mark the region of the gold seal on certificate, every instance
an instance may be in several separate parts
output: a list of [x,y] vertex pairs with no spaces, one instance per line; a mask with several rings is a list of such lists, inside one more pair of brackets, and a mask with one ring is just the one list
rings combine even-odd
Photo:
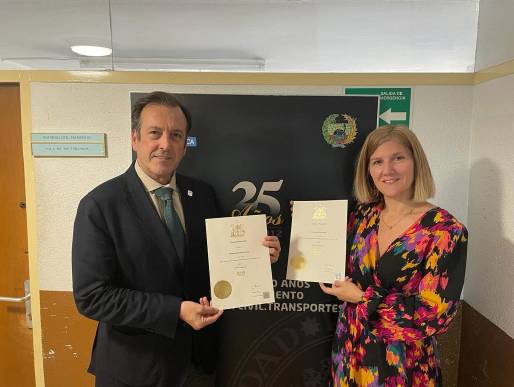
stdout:
[[210,281],[211,285],[212,305],[217,308],[228,309],[274,302],[274,293],[269,252],[268,248],[262,245],[262,241],[267,232],[265,215],[254,215],[211,219],[206,219],[206,224]]
[[346,255],[346,236],[347,200],[331,200],[329,201],[295,201],[294,205],[289,250],[289,256],[286,279],[294,280],[332,283],[334,280],[344,278]]
[[214,286],[214,295],[219,299],[225,299],[229,297],[231,295],[232,291],[232,287],[230,283],[230,282],[223,280],[217,282]]
[[301,270],[305,268],[306,262],[305,258],[301,255],[298,255],[291,258],[290,265],[296,270]]

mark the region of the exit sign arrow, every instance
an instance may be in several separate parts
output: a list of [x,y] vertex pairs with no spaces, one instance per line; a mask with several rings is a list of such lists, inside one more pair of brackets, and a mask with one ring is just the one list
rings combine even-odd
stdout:
[[377,88],[371,87],[373,88],[355,88],[351,87],[349,88],[345,88],[345,95],[363,95],[368,96],[372,95],[379,96],[379,110],[377,113],[377,124],[379,125],[391,124],[391,122],[409,127],[410,123],[411,109],[411,100],[412,90],[408,87],[399,88],[393,87]]
[[406,119],[406,112],[392,112],[390,107],[389,109],[384,112],[378,117],[383,120],[388,124],[390,124],[392,120],[393,121],[405,121]]

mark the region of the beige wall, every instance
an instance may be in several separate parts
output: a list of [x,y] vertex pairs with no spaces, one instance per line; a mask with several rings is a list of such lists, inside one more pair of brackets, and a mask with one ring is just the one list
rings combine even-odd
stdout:
[[[38,268],[40,289],[50,296],[50,305],[55,305],[54,291],[71,291],[71,236],[73,220],[78,202],[83,195],[99,183],[124,171],[131,161],[129,134],[130,120],[130,92],[160,89],[172,92],[193,93],[222,93],[300,95],[342,95],[343,86],[214,85],[171,85],[164,77],[162,83],[139,85],[120,82],[109,83],[69,80],[65,77],[52,82],[43,80],[30,82],[30,118],[33,132],[95,132],[107,134],[108,158],[71,158],[67,159],[33,158],[36,202],[36,225],[30,228],[37,230],[37,248],[31,247],[38,255],[30,259]],[[477,210],[489,209],[494,184],[490,186],[487,173],[475,173],[472,161],[480,159],[480,152],[489,152],[503,171],[508,173],[508,152],[496,152],[511,143],[512,134],[507,133],[508,118],[501,118],[510,107],[501,105],[503,99],[497,99],[497,89],[506,93],[512,89],[511,78],[499,79],[476,85],[462,85],[459,76],[454,78],[459,85],[443,86],[413,86],[412,127],[419,136],[427,152],[437,183],[437,194],[433,201],[452,212],[465,223],[469,223],[471,234],[469,263],[464,296],[473,306],[507,331],[514,318],[508,308],[509,297],[506,279],[511,277],[512,267],[508,268],[510,245],[502,249],[502,244],[507,238],[493,239],[497,234],[482,221]],[[478,257],[486,247],[482,238],[472,241],[476,233],[490,236],[491,246],[504,268],[493,266],[482,267],[483,263]],[[47,340],[41,353],[36,350],[36,360],[44,358],[48,384],[52,378],[50,361],[61,362],[63,357],[49,359],[46,352],[54,349],[56,343]],[[480,117],[487,116],[488,112],[496,112],[496,118],[504,124],[500,129],[488,127],[484,129],[478,124]],[[89,341],[80,343],[80,370],[88,359]],[[43,386],[43,370],[37,361],[38,386]],[[481,273],[491,269],[487,276],[489,290],[485,291]],[[510,221],[505,208],[497,215],[501,222]],[[491,189],[481,198],[476,198],[476,192],[482,192],[484,187]],[[496,145],[484,148],[493,137]],[[77,362],[73,367],[79,367],[78,361],[74,356],[69,362]],[[324,77],[320,77],[322,84],[330,83]],[[506,187],[504,196],[513,190]],[[41,312],[52,316],[50,309]],[[220,83],[229,79],[222,75]],[[34,341],[42,340],[38,333]],[[68,347],[61,348],[64,356]],[[512,181],[507,176],[501,181]],[[46,338],[54,337],[47,331]],[[502,223],[503,231],[509,225]],[[490,104],[499,106],[492,110]],[[423,84],[429,78],[422,77]]]
[[469,225],[470,240],[464,297],[466,301],[512,337],[514,337],[514,288],[512,282],[514,275],[514,213],[512,205],[514,201],[514,74],[477,85],[474,90],[473,111],[473,120],[471,137]]
[[[42,351],[38,351],[42,336],[35,335],[37,365],[36,370],[38,386],[58,386],[62,381],[59,370],[64,366],[86,385],[91,383],[84,372],[89,356],[91,332],[86,332],[89,325],[75,313],[71,296],[71,242],[73,221],[78,202],[83,195],[98,184],[124,171],[131,161],[129,134],[130,120],[130,92],[160,89],[172,92],[193,93],[211,93],[301,95],[342,95],[343,86],[212,85],[212,83],[234,82],[231,77],[220,75],[206,85],[170,85],[165,78],[161,84],[138,85],[123,83],[92,83],[93,78],[84,77],[80,83],[65,77],[53,83],[45,80],[30,82],[31,122],[33,132],[94,132],[107,134],[108,158],[33,158],[35,187],[36,214],[37,246],[33,246],[32,265],[36,265],[41,293],[41,317],[43,324]],[[413,86],[412,127],[418,134],[427,152],[438,186],[435,203],[448,209],[463,221],[467,221],[469,173],[469,145],[473,86],[467,85],[466,76],[424,76],[412,78],[412,83],[444,83],[448,80],[460,85],[448,86]],[[323,84],[331,83],[329,79],[321,75],[317,80]],[[361,77],[362,83],[369,83],[370,76]],[[292,83],[288,76],[282,76],[282,82]],[[204,73],[190,79],[197,82]],[[112,78],[117,78],[121,74],[114,74]]]
[[514,13],[514,2],[510,0],[481,0],[478,30],[476,60],[476,69],[481,70],[487,67],[496,66],[477,73],[477,80],[486,82],[477,84],[474,88],[470,156],[469,217],[470,238],[464,298],[468,303],[509,335],[514,338],[514,289],[511,282],[514,277],[514,212],[511,207],[514,197],[514,57],[514,46],[512,42],[514,27],[512,20]]
[[[343,86],[323,87],[216,86],[127,85],[109,84],[56,83],[33,83],[32,88],[32,132],[94,132],[107,133],[108,158],[35,158],[36,198],[37,202],[38,258],[41,290],[71,290],[71,244],[73,221],[78,202],[83,195],[100,183],[123,172],[130,163],[131,157],[129,136],[130,130],[130,91],[150,91],[156,89],[177,92],[320,95],[342,95]],[[422,86],[413,88],[413,104],[412,127],[420,137],[429,157],[438,186],[438,192],[434,201],[439,205],[448,209],[463,221],[467,220],[468,155],[469,151],[472,86]]]

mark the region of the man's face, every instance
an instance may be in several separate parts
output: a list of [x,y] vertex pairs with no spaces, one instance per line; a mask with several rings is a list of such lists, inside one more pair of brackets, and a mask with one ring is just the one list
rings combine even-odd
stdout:
[[132,147],[137,156],[137,160],[139,165],[146,174],[163,185],[169,183],[170,179],[180,163],[186,152],[185,144],[187,133],[187,122],[185,116],[179,107],[172,107],[155,104],[151,104],[144,107],[141,113],[140,120],[141,126],[140,137],[139,139],[135,131],[132,132]]

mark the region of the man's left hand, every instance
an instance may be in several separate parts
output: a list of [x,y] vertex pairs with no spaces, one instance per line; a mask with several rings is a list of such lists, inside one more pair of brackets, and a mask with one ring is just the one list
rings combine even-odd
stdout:
[[182,301],[180,307],[180,313],[179,318],[196,330],[199,330],[215,322],[223,314],[223,310],[212,307],[206,297],[202,297],[199,303],[191,301]]

